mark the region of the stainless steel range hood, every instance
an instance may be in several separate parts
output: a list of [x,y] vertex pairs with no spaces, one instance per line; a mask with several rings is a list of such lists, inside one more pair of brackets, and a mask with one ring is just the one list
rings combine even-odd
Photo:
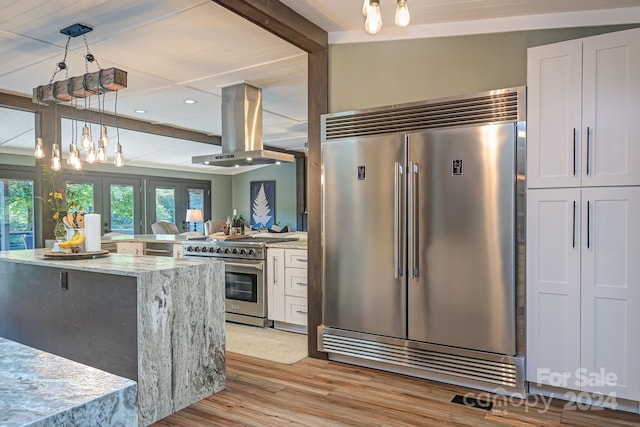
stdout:
[[264,150],[263,145],[262,98],[262,89],[243,83],[222,88],[222,153],[210,155],[192,157],[192,163],[229,167],[273,164],[281,162],[294,162],[294,156],[286,153]]

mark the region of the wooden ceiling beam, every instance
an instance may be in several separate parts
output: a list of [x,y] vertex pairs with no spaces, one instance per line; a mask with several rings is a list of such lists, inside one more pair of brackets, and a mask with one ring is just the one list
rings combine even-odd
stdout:
[[[307,176],[306,203],[298,203],[298,210],[305,206],[304,213],[297,212],[302,215],[307,215],[308,227],[308,340],[308,355],[315,358],[327,358],[326,354],[317,350],[317,327],[322,324],[322,303],[323,299],[322,280],[323,262],[322,258],[321,233],[321,115],[328,112],[328,33],[277,0],[211,0],[218,4],[301,49],[308,53],[308,153],[306,169]],[[303,192],[298,192],[297,197],[305,197]]]
[[211,0],[214,2],[288,42],[309,53],[328,49],[328,36],[327,32],[280,2],[275,0]]
[[[159,124],[144,121],[123,116],[117,116],[117,124],[119,128],[167,137],[181,139],[213,145],[221,145],[221,137],[217,135],[211,135],[201,132]],[[22,110],[40,113],[53,112],[53,105],[41,105],[32,102],[31,98],[19,95],[2,92],[0,92],[0,106],[5,106]],[[95,123],[99,123],[99,113],[92,110],[82,110],[74,108],[68,105],[57,104],[57,115],[64,118]],[[103,123],[108,126],[116,127],[116,117],[110,113],[103,113]]]

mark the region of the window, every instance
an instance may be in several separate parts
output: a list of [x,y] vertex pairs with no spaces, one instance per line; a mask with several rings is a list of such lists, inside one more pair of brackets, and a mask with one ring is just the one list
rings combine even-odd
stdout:
[[[14,179],[3,178],[0,175],[0,250],[5,251],[9,250],[30,249],[34,248],[34,184],[33,180]],[[2,172],[6,177],[12,173],[7,172]]]
[[[149,180],[148,185],[147,213],[148,223],[148,232],[151,232],[150,225],[155,222],[162,220],[170,221],[176,224],[181,232],[193,230],[193,224],[187,224],[186,219],[186,213],[187,209],[202,209],[204,220],[209,219],[211,214],[210,187],[210,183],[205,181],[177,180],[173,181],[157,180]],[[196,224],[196,231],[203,232],[203,223],[201,222]]]

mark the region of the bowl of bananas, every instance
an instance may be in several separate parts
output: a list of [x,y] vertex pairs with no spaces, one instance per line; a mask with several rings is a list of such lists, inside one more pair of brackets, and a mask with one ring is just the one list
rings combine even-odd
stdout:
[[75,254],[83,252],[84,246],[84,240],[85,238],[84,233],[84,229],[67,229],[67,240],[59,243],[59,246],[63,251],[73,253]]

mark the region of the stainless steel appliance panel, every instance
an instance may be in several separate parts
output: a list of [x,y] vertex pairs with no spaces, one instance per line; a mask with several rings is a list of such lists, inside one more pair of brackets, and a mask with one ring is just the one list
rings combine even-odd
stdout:
[[408,286],[408,339],[451,346],[511,355],[516,354],[515,341],[515,143],[516,124],[505,124],[443,129],[409,135],[408,190],[408,263],[409,279]]
[[324,311],[324,324],[338,328],[394,337],[406,337],[406,282],[404,267],[406,238],[403,206],[405,202],[404,189],[404,167],[406,152],[403,135],[379,137],[371,137],[324,142],[323,148],[324,181],[323,185],[325,290]]
[[236,259],[225,259],[225,286],[226,290],[225,305],[225,311],[228,313],[235,313],[248,316],[261,317],[266,317],[267,313],[266,292],[265,293],[266,281],[264,271],[265,265],[265,261],[255,261]]

